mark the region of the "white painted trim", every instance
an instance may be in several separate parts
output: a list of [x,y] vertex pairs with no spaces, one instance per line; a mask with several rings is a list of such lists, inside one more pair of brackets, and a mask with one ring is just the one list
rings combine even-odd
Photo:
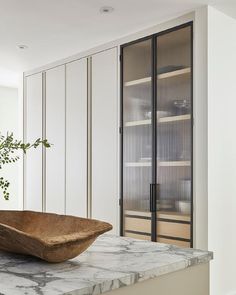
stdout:
[[91,219],[92,211],[92,58],[88,56],[87,63],[87,101],[87,152],[87,217]]
[[[27,87],[27,78],[26,80],[23,76],[23,140],[24,144],[26,141],[26,137],[27,137],[26,133],[27,125],[26,126],[27,118],[26,120],[27,116],[26,110],[27,108],[27,95],[26,91]],[[26,179],[26,157],[24,153],[23,155],[23,190],[22,188],[23,196],[23,211],[25,208],[25,197]]]
[[[43,72],[42,75],[42,138],[45,139],[46,139],[46,72]],[[43,147],[42,160],[42,211],[45,212],[46,212],[46,149],[47,148]]]
[[208,168],[207,159],[208,148],[207,147],[208,143],[207,118],[207,107],[208,109],[207,96],[207,62],[207,6],[196,10],[194,26],[194,37],[193,74],[193,116],[194,120],[193,133],[193,145],[194,149],[193,154],[193,197],[194,215],[193,223],[194,229],[193,231],[194,235],[193,239],[194,241],[193,248],[208,249],[208,205],[208,184],[207,172]]

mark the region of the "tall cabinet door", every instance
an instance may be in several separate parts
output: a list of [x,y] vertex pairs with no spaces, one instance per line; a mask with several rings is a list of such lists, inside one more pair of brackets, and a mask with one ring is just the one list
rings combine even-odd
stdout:
[[[25,78],[26,87],[25,96],[26,94],[25,103],[25,141],[30,143],[34,141],[38,138],[42,138],[42,105],[43,101],[42,97],[42,72]],[[25,180],[24,203],[24,209],[38,211],[42,211],[42,149],[43,148],[39,147],[35,150],[30,150],[25,157]]]
[[158,186],[157,203],[157,222],[156,226],[157,241],[169,243],[181,246],[188,247],[192,245],[192,57],[192,27],[188,25],[183,27],[175,29],[156,37],[156,69],[157,93],[156,97],[157,115],[157,133],[156,137],[157,149],[157,165],[156,182]]
[[66,214],[84,217],[87,217],[87,58],[85,58],[66,65]]
[[122,96],[122,122],[123,126],[122,141],[122,187],[121,187],[123,214],[123,229],[122,234],[129,237],[151,240],[152,236],[152,218],[150,202],[150,192],[152,181],[153,160],[152,153],[152,59],[152,39],[150,38],[143,41],[126,45],[122,48],[123,64],[123,79],[122,83],[123,87]]
[[122,131],[122,174],[121,183],[123,228],[121,233],[127,236],[173,244],[190,248],[193,242],[193,204],[192,173],[193,169],[192,156],[193,152],[192,83],[192,25],[188,23],[164,32],[122,46]]
[[45,208],[46,212],[53,212],[61,214],[65,214],[65,65],[51,69],[46,72],[46,137],[49,142],[53,144],[51,148],[46,150],[46,168],[45,175],[46,179],[45,196]]
[[113,232],[117,233],[118,221],[117,223],[118,215],[118,161],[118,112],[117,89],[117,49],[115,48],[94,55],[92,58],[92,149],[91,153],[92,161],[92,218],[99,219],[109,222],[113,225]]

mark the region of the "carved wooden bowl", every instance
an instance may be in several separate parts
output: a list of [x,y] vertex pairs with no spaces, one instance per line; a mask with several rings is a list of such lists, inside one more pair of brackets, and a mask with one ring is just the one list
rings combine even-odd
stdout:
[[17,253],[30,255],[38,257],[49,262],[61,262],[75,257],[87,249],[95,240],[98,236],[112,229],[112,225],[108,223],[96,220],[89,219],[70,216],[60,215],[49,213],[43,213],[31,211],[4,211],[0,210],[0,250]]

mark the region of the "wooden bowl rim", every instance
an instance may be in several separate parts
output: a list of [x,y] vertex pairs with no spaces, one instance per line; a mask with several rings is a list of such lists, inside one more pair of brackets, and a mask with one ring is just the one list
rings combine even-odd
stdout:
[[[6,228],[10,230],[28,238],[36,240],[44,246],[51,248],[60,246],[65,245],[69,245],[84,241],[85,241],[96,238],[100,235],[112,229],[112,225],[106,222],[94,219],[73,216],[71,215],[66,215],[51,213],[46,213],[34,211],[26,210],[0,210],[0,215],[2,211],[3,212],[7,212],[11,213],[16,212],[23,212],[28,213],[26,212],[33,213],[43,215],[45,214],[50,215],[68,217],[72,217],[76,219],[81,219],[89,221],[94,221],[104,226],[102,228],[98,230],[91,233],[92,232],[83,232],[84,234],[85,235],[81,236],[81,231],[80,233],[76,232],[68,234],[60,235],[63,237],[68,238],[70,239],[59,241],[51,241],[51,242],[34,235],[20,230],[14,227],[0,222],[0,230],[2,226],[2,228]],[[58,238],[61,236],[57,236]]]

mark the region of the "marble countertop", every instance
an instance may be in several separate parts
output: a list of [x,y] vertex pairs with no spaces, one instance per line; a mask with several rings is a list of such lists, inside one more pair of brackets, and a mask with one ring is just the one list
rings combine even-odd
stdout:
[[66,262],[57,264],[50,264],[36,258],[0,252],[0,295],[13,295],[24,294],[41,295],[45,294],[54,295],[62,294],[81,295],[99,294],[129,285],[165,274],[210,261],[213,257],[211,252],[189,249],[185,249],[165,244],[155,243],[108,235],[103,235],[98,238],[88,250],[79,256]]

